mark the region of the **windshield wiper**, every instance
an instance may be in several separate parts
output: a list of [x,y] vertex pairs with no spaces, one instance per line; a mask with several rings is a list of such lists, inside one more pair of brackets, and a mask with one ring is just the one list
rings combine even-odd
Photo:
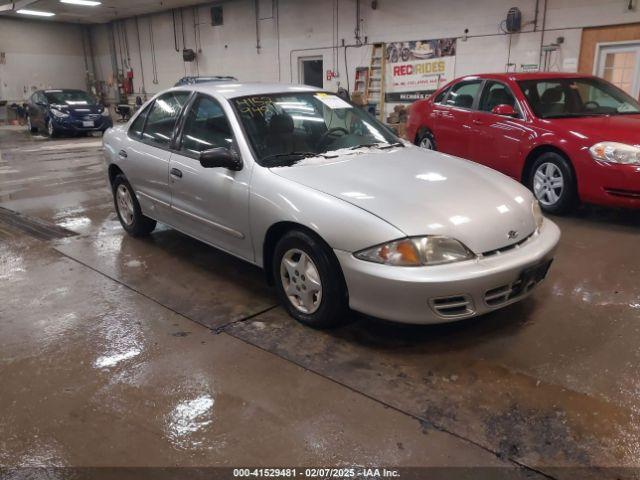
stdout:
[[362,144],[354,146],[349,148],[351,150],[355,150],[361,148],[370,148],[387,149],[395,147],[405,147],[403,146],[405,145],[400,142],[393,143],[389,144],[384,143],[377,142],[379,143]]
[[291,165],[300,160],[304,158],[320,157],[327,158],[334,158],[338,155],[329,155],[321,153],[300,151],[294,151],[292,152],[283,153],[267,155],[261,159],[263,162],[267,162],[271,160],[288,158],[290,160],[282,163],[282,164],[287,165],[287,164]]

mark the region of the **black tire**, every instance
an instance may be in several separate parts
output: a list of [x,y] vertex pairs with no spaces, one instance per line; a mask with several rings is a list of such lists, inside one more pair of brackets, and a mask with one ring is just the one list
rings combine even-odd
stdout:
[[[424,130],[419,134],[415,144],[423,148],[431,150],[437,150],[436,145],[435,138],[433,134],[428,130]],[[424,144],[429,144],[431,147],[428,147]]]
[[[273,257],[272,270],[278,296],[281,303],[290,315],[302,324],[315,328],[327,328],[336,326],[344,323],[348,316],[348,294],[345,282],[338,262],[333,253],[324,243],[308,233],[298,230],[293,230],[284,235],[276,245]],[[283,256],[294,249],[304,252],[312,261],[318,272],[321,285],[322,295],[316,310],[311,313],[306,313],[300,310],[294,305],[285,291],[281,274],[281,267]]]
[[[571,212],[578,205],[579,200],[575,175],[569,161],[563,156],[555,152],[546,152],[537,157],[531,168],[527,184],[527,186],[538,200],[543,211],[552,214],[563,214]],[[545,164],[550,164],[556,167],[562,176],[563,186],[561,190],[554,190],[554,195],[558,199],[551,203],[549,197],[539,193],[539,189],[536,189],[536,174],[539,170],[543,171],[546,167]]]
[[30,116],[27,116],[28,128],[29,132],[32,134],[37,134],[38,132],[38,128],[34,126],[33,125],[31,122]]
[[[149,235],[156,227],[156,221],[143,215],[140,206],[133,189],[123,174],[118,174],[113,181],[112,191],[114,200],[114,206],[120,222],[127,233],[134,237],[139,237]],[[129,222],[124,219],[119,207],[117,197],[120,186],[127,190],[129,193],[133,210],[132,220]]]
[[51,119],[52,118],[48,118],[46,122],[46,133],[50,138],[54,138],[58,136],[58,132],[55,127]]

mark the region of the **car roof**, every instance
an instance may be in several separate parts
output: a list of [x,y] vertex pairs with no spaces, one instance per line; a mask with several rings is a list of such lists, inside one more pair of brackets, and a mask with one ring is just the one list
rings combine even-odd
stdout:
[[527,80],[557,79],[564,78],[593,78],[593,75],[587,75],[575,72],[574,73],[562,72],[502,72],[498,73],[485,73],[474,75],[469,75],[461,77],[455,80],[465,79],[480,78],[485,79],[510,80],[514,81]]
[[280,83],[247,82],[231,81],[225,81],[223,82],[217,82],[195,84],[176,87],[170,90],[180,90],[197,91],[212,94],[216,94],[228,99],[252,95],[262,95],[280,93],[305,92],[310,92],[321,91],[321,89],[311,86]]

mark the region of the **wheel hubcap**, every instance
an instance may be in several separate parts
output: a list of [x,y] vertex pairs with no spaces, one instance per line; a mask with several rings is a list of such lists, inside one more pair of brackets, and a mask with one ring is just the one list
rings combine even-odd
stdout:
[[30,118],[31,117],[27,117],[27,125],[29,130],[33,129],[32,128],[32,126]]
[[433,145],[431,139],[427,137],[424,137],[420,142],[419,146],[426,149],[433,150]]
[[547,162],[540,165],[535,172],[534,177],[533,187],[535,195],[541,204],[549,206],[556,204],[561,197],[564,189],[564,180],[562,172],[555,164]]
[[116,193],[116,201],[119,214],[121,218],[126,225],[130,225],[133,223],[134,215],[134,211],[132,199],[129,191],[127,187],[123,184],[118,186]]
[[318,270],[311,258],[304,251],[297,249],[291,249],[286,252],[281,261],[280,272],[281,282],[285,292],[289,300],[294,307],[301,312],[308,314],[312,314],[319,308],[322,298],[322,286]]
[[53,125],[51,120],[49,120],[48,123],[48,131],[50,135],[53,135],[54,130]]

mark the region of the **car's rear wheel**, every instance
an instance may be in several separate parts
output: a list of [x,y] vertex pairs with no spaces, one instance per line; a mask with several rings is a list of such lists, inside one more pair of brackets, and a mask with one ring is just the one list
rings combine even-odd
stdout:
[[435,139],[432,133],[428,131],[424,131],[424,132],[420,134],[418,139],[416,143],[419,147],[424,148],[430,150],[436,150],[436,146]]
[[555,152],[546,152],[539,156],[532,165],[531,173],[528,186],[532,190],[542,209],[548,213],[557,214],[565,213],[573,209],[578,202],[578,197],[574,173],[568,161],[561,155]]
[[132,188],[124,175],[121,174],[116,176],[113,182],[113,194],[115,207],[120,223],[127,233],[135,237],[144,236],[149,234],[155,229],[156,221],[143,215],[139,204]]
[[290,315],[303,324],[316,328],[332,327],[344,322],[348,312],[348,297],[340,266],[328,247],[311,235],[299,230],[294,230],[284,235],[277,244],[274,252],[272,269],[278,295],[280,301]]

